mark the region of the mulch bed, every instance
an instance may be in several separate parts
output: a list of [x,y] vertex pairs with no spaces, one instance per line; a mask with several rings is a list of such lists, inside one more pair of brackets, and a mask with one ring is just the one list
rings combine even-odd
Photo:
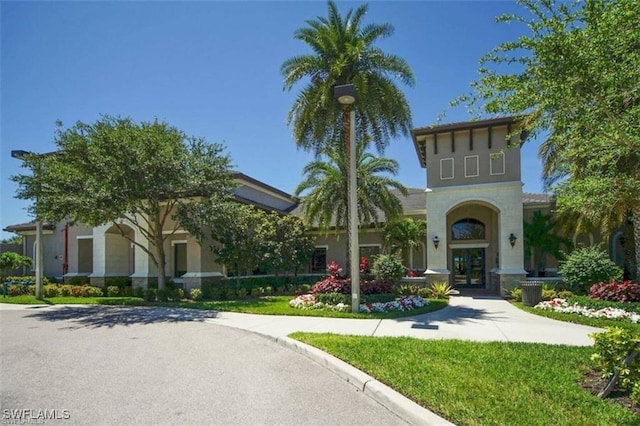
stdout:
[[[629,395],[629,392],[619,387],[617,387],[604,399],[623,406],[638,416],[640,416],[640,405],[634,405]],[[596,396],[606,385],[608,380],[602,378],[600,372],[591,370],[584,375],[580,383],[583,388]]]

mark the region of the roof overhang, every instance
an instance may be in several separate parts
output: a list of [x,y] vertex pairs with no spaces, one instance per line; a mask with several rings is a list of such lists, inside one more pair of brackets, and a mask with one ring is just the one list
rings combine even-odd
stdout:
[[480,120],[452,123],[416,128],[411,131],[412,138],[415,149],[422,168],[426,168],[426,153],[425,146],[427,138],[436,134],[477,129],[480,128],[487,128],[511,125],[519,121],[516,117],[511,116]]

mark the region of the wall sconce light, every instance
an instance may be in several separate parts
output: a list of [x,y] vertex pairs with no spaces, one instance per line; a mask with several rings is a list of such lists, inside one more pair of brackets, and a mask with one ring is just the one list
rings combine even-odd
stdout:
[[438,237],[439,236],[434,236],[432,240],[435,248],[437,251],[440,241]]
[[514,247],[517,240],[517,237],[513,234],[515,233],[511,233],[508,239],[512,248]]

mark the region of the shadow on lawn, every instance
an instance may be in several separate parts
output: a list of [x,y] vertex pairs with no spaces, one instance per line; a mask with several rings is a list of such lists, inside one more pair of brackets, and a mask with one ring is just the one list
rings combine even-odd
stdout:
[[64,328],[73,329],[88,327],[92,328],[122,326],[154,324],[159,323],[200,322],[217,317],[217,312],[191,309],[156,307],[142,307],[108,306],[90,305],[92,306],[65,306],[55,307],[30,313],[26,317],[46,321],[67,321],[75,324]]

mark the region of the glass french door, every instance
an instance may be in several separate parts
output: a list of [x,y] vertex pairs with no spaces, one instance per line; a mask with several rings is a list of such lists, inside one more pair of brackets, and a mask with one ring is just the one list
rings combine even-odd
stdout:
[[485,287],[485,248],[465,248],[463,249],[452,249],[453,259],[453,268],[452,272],[455,286],[475,287]]

